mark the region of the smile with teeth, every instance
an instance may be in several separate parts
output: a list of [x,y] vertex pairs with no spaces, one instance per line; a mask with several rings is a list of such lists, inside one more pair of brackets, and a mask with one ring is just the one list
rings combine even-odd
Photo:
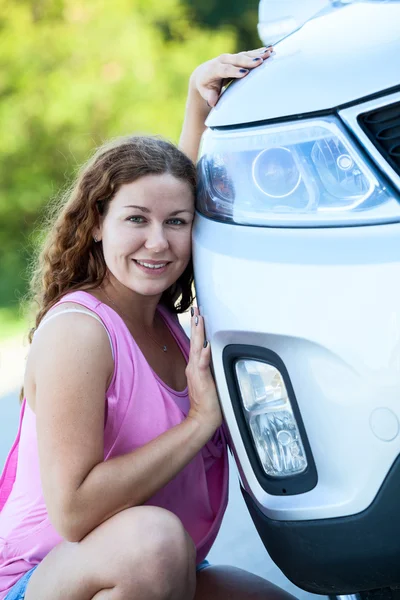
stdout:
[[153,263],[148,263],[143,261],[135,260],[136,263],[144,267],[151,269],[156,269],[154,270],[160,269],[164,267],[168,264],[167,262],[155,264]]

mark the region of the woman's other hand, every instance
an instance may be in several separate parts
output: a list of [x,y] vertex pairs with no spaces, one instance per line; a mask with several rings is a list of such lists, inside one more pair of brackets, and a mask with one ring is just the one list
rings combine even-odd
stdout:
[[272,47],[267,48],[263,47],[256,50],[242,52],[235,54],[223,54],[198,66],[193,73],[190,80],[190,85],[194,87],[210,107],[214,107],[219,99],[222,88],[228,82],[234,79],[240,79],[245,77],[249,71],[261,65],[265,59],[269,57],[273,51]]
[[193,315],[191,319],[191,338],[189,359],[186,372],[190,402],[190,408],[188,417],[197,421],[202,427],[209,428],[210,438],[222,422],[222,416],[215,384],[210,367],[211,355],[210,344],[205,338],[204,325],[204,321],[197,308],[193,308]]

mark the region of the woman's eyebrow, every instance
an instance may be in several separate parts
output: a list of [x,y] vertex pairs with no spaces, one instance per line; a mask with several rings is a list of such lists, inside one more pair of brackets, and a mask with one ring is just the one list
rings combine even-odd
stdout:
[[191,214],[192,214],[195,212],[189,209],[179,209],[181,210],[177,210],[170,213],[171,216],[174,216],[178,214],[183,212],[187,212]]
[[[126,208],[132,208],[137,209],[145,213],[151,213],[150,209],[146,207],[135,205],[127,205],[123,207]],[[180,213],[185,212],[192,214],[195,212],[189,209],[180,209],[170,213],[170,216],[174,216]]]
[[127,205],[123,207],[126,208],[132,208],[137,209],[143,211],[141,212],[149,213],[152,211],[146,207],[135,205]]

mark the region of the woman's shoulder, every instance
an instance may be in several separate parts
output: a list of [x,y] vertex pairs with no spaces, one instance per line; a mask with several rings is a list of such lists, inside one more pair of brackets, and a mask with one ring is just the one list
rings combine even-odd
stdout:
[[66,302],[50,309],[35,332],[27,359],[24,386],[33,398],[36,383],[39,378],[50,374],[54,378],[67,379],[70,386],[76,378],[78,383],[83,381],[82,368],[87,375],[96,372],[99,379],[103,377],[107,389],[112,379],[114,371],[114,355],[111,340],[106,329],[96,314],[74,302]]
[[108,342],[110,336],[106,325],[96,309],[96,303],[100,303],[93,297],[93,303],[81,303],[81,298],[74,293],[66,295],[61,301],[55,305],[46,313],[35,332],[33,337],[32,346],[33,351],[35,347],[50,346],[55,342],[66,344],[69,342],[73,343],[76,347],[90,347],[100,344],[104,351],[108,353],[110,344],[103,344],[104,340]]

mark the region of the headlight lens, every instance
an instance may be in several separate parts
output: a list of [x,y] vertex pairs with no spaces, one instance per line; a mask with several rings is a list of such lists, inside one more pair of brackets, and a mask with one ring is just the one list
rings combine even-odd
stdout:
[[199,163],[198,210],[211,218],[242,224],[296,227],[357,225],[358,224],[400,221],[400,204],[384,184],[372,171],[336,118],[328,117],[324,119],[230,131],[208,130],[203,137],[201,155]]
[[307,460],[300,434],[283,378],[278,369],[271,365],[260,361],[245,359],[239,359],[235,366],[246,421],[253,438],[257,453],[263,468],[266,474],[273,477],[286,477],[296,475],[305,471],[307,467]]
[[301,182],[301,175],[294,156],[288,148],[280,147],[263,150],[257,156],[252,163],[252,175],[254,183],[262,193],[271,198],[284,198],[293,194]]

